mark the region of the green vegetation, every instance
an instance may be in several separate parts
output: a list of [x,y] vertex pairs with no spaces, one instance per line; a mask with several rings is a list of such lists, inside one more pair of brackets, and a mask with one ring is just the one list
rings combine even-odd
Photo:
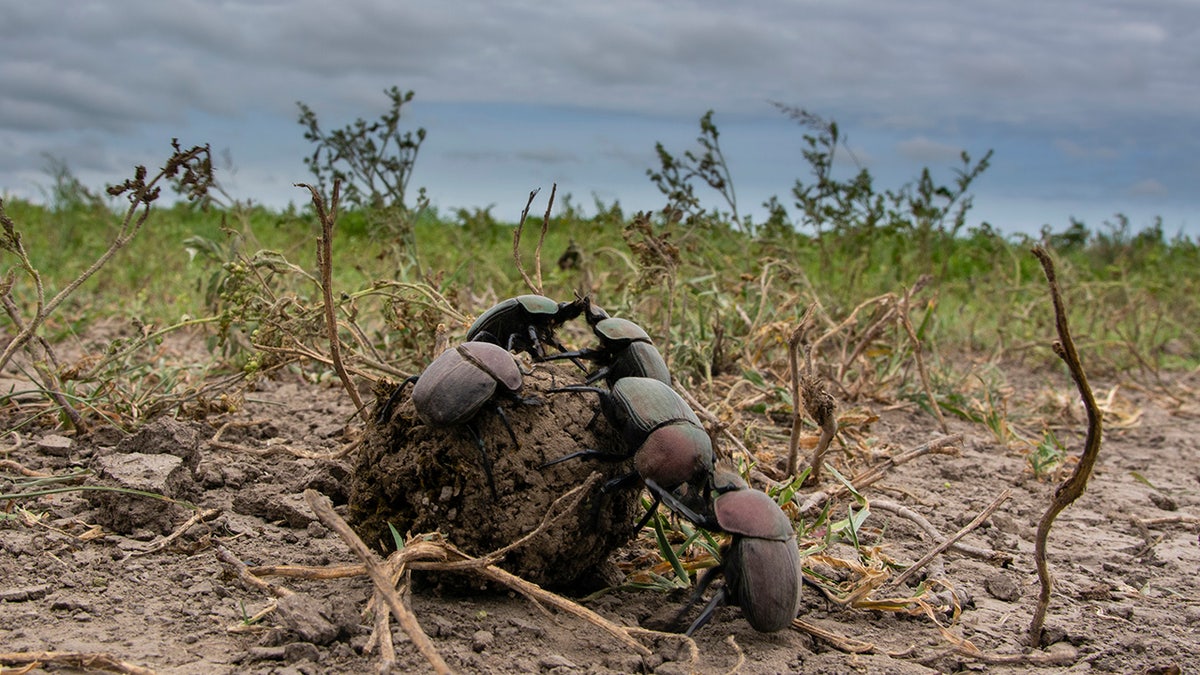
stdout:
[[[909,399],[987,424],[1002,442],[1010,435],[1001,393],[977,375],[999,360],[1032,358],[1050,364],[1050,308],[1030,238],[1005,236],[986,224],[970,224],[970,186],[987,168],[991,152],[975,163],[966,153],[947,185],[923,168],[911,184],[881,192],[865,168],[846,180],[835,175],[834,156],[845,149],[836,124],[802,110],[780,106],[804,128],[811,180],[796,180],[790,208],[773,199],[764,224],[740,214],[711,111],[701,118],[700,149],[675,156],[659,144],[660,169],[647,172],[670,204],[663,212],[626,214],[619,204],[597,203],[589,214],[566,196],[545,221],[535,250],[528,222],[521,246],[523,268],[537,270],[538,290],[557,298],[590,292],[609,312],[634,318],[651,332],[680,381],[708,388],[722,375],[736,375],[759,394],[745,410],[771,417],[791,410],[786,378],[789,336],[808,311],[811,317],[803,343],[841,401],[881,395]],[[167,207],[149,198],[131,202],[140,227],[100,270],[45,317],[37,333],[53,345],[115,319],[119,338],[75,363],[57,363],[63,390],[91,419],[129,425],[144,415],[203,398],[197,392],[218,373],[251,378],[278,367],[300,368],[316,379],[330,374],[315,245],[322,229],[312,208],[277,211],[235,203],[217,191],[205,148],[183,174],[166,176],[178,192],[199,198]],[[360,184],[351,208],[337,214],[332,254],[332,283],[346,362],[353,374],[394,379],[420,369],[429,359],[440,323],[452,339],[462,335],[474,315],[499,299],[530,290],[513,260],[514,227],[479,209],[443,216],[420,200],[416,210],[403,205],[403,192],[423,134],[398,130],[399,108],[412,97],[395,90],[392,110],[376,125],[363,122],[335,135],[322,135],[311,110],[301,106],[323,163],[311,165],[323,184],[354,179],[331,168],[333,137],[352,144],[352,130],[398,138],[408,163],[380,164],[394,189]],[[1159,223],[1137,232],[1121,217],[1097,231],[1077,221],[1040,237],[1057,255],[1077,342],[1089,369],[1165,386],[1162,374],[1199,365],[1200,345],[1193,319],[1200,314],[1200,251],[1190,238],[1166,238]],[[16,255],[17,236],[48,297],[67,287],[129,227],[113,205],[74,179],[64,165],[55,165],[50,205],[6,200],[5,285],[7,333],[37,304],[37,284]],[[187,369],[146,368],[166,332],[195,325],[210,339],[212,362]],[[932,388],[918,384],[913,361],[918,345],[925,356]],[[728,211],[704,209],[697,187],[715,190]],[[136,379],[138,387],[116,386],[123,377]]]

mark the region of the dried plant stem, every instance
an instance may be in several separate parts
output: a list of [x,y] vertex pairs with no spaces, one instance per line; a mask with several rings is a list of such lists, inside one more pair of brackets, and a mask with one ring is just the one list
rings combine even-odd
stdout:
[[526,205],[522,211],[520,219],[514,232],[513,247],[513,256],[515,264],[527,287],[533,293],[542,294],[543,290],[541,270],[541,251],[544,239],[549,227],[549,218],[556,190],[556,184],[554,184],[544,217],[541,232],[535,253],[535,270],[536,282],[530,278],[523,265],[520,252],[520,242],[531,205],[536,196],[540,192],[540,188],[531,191]]
[[136,556],[145,555],[160,551],[164,549],[181,536],[194,525],[198,523],[213,519],[223,511],[219,508],[213,508],[197,512],[168,536],[156,542],[145,550],[139,551],[134,551],[130,556]]
[[[900,320],[913,345],[913,353],[917,366],[919,375],[925,395],[938,421],[940,429],[944,434],[949,433],[946,421],[939,405],[934,396],[924,362],[922,344],[913,326],[910,315],[911,299],[914,292],[919,288],[917,284],[911,289],[903,294],[900,315]],[[919,285],[925,285],[919,281]]]
[[[396,662],[395,651],[390,624],[391,613],[387,612],[376,612],[374,620],[373,637],[375,637],[380,661],[378,667],[378,673],[390,673],[394,672]],[[385,601],[377,592],[374,597],[377,603]]]
[[[959,451],[958,445],[962,440],[961,434],[952,434],[935,438],[892,457],[854,476],[850,481],[856,490],[860,490],[882,479],[894,467],[908,462],[927,454],[953,454]],[[848,489],[841,484],[830,489],[816,492],[809,495],[800,507],[800,514],[808,516],[818,510],[828,501],[848,493]]]
[[994,513],[997,508],[1012,496],[1012,489],[1005,489],[1001,494],[968,524],[933,548],[907,569],[892,582],[894,586],[901,586],[918,571],[964,536],[976,528]]
[[797,618],[792,621],[792,629],[806,633],[831,645],[840,651],[848,653],[867,653],[876,652],[875,644],[844,637],[803,619]]
[[[39,652],[12,652],[0,653],[0,664],[22,666],[30,668],[39,668],[44,665],[53,665],[82,670],[101,670],[132,675],[155,675],[156,671],[151,669],[125,662],[107,653],[58,652],[48,651]],[[26,668],[20,672],[29,672]]]
[[[885,500],[871,499],[869,504],[873,510],[886,511],[903,517],[911,521],[919,527],[933,540],[942,540],[943,536],[932,523],[919,513],[901,504]],[[999,565],[1010,565],[1013,559],[1010,553],[981,548],[955,541],[951,543],[949,549],[971,557]]]
[[592,611],[576,603],[544,590],[535,584],[494,566],[480,567],[479,572],[489,579],[505,585],[535,602],[541,602],[573,615],[608,632],[629,648],[644,656],[650,656],[650,650],[632,638],[626,629],[606,619]]
[[287,597],[295,592],[285,587],[271,584],[253,575],[247,566],[227,549],[222,545],[216,544],[217,559],[231,567],[239,580],[248,586],[257,589],[277,598]]
[[788,343],[789,367],[793,413],[792,418],[792,426],[789,441],[789,451],[787,465],[788,475],[794,477],[799,472],[799,444],[801,431],[803,423],[800,414],[800,380],[799,353],[803,336],[806,331],[808,321],[814,309],[811,305],[789,337]]
[[545,238],[548,232],[552,207],[555,199],[557,184],[553,182],[551,191],[544,214],[538,241],[535,250],[535,275],[539,289],[543,288],[542,267],[541,269],[542,257],[542,251]]
[[1053,261],[1047,251],[1039,246],[1032,251],[1040,262],[1048,282],[1055,313],[1055,323],[1059,339],[1053,343],[1053,350],[1066,364],[1081,396],[1087,415],[1087,432],[1082,452],[1073,472],[1056,490],[1051,503],[1039,522],[1035,542],[1035,561],[1041,586],[1037,604],[1028,632],[1029,645],[1036,647],[1042,647],[1042,631],[1051,593],[1051,582],[1046,557],[1046,543],[1050,529],[1058,514],[1083,494],[1095,463],[1101,445],[1102,431],[1101,415],[1083,369],[1069,329],[1067,314],[1058,285]]
[[378,594],[382,596],[397,621],[413,643],[438,674],[452,672],[428,637],[421,628],[414,615],[403,603],[389,578],[375,556],[350,527],[333,509],[331,502],[323,495],[309,488],[303,492],[305,500],[321,522],[335,532],[364,564]]
[[4,459],[0,461],[0,469],[15,471],[23,476],[41,478],[53,476],[55,474],[30,469],[19,463],[13,460]]
[[340,188],[340,181],[334,179],[330,201],[327,208],[324,200],[320,193],[314,186],[307,184],[296,184],[297,187],[307,188],[311,194],[311,200],[321,224],[321,234],[317,249],[317,257],[323,301],[325,323],[330,351],[330,359],[337,374],[360,416],[365,414],[365,407],[354,383],[347,372],[341,357],[341,345],[338,333],[338,326],[332,294],[332,250],[333,228],[336,222],[339,204]]
[[746,457],[751,457],[749,450],[729,429],[727,424],[721,421],[719,417],[702,404],[695,397],[682,383],[676,380],[673,387],[689,405],[700,418],[710,424],[713,430],[717,430]]

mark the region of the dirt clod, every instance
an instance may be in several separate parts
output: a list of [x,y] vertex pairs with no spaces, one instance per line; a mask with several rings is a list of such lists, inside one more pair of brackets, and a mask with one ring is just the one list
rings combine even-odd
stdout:
[[[93,469],[96,473],[96,484],[155,494],[174,499],[187,499],[194,488],[190,472],[184,465],[184,460],[176,456],[164,454],[126,453],[97,457],[93,463]],[[128,534],[143,528],[165,534],[170,532],[173,525],[186,519],[191,512],[178,504],[117,491],[88,491],[87,497],[91,503],[99,508],[97,519],[99,523],[119,533]]]

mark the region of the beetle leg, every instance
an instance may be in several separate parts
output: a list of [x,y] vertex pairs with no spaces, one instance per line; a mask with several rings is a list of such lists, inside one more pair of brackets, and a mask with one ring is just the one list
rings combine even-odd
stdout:
[[[482,437],[472,424],[469,423],[464,425],[468,430],[476,442],[481,456],[481,463],[491,492],[494,499],[497,498],[497,492],[495,484],[491,460],[486,450]],[[507,427],[507,420],[505,424]],[[512,433],[510,428],[510,434]]]
[[645,479],[644,482],[655,498],[661,500],[666,506],[694,524],[705,529],[712,530],[719,530],[719,524],[712,518],[701,515],[685,504],[672,492],[665,489],[652,479]]
[[[588,348],[572,351],[568,351],[556,339],[553,345],[560,349],[560,353],[546,356],[539,360],[546,361],[569,359],[582,370],[586,372],[587,368],[580,359],[591,359],[603,357],[604,351]],[[599,378],[588,377],[587,383],[590,383]]]
[[[574,452],[559,458],[543,463],[539,468],[541,469],[576,458],[595,458],[601,461],[607,461],[614,462],[626,460],[629,455],[602,451],[591,449],[587,449]],[[631,475],[636,476],[636,471]]]
[[387,401],[377,414],[377,424],[384,424],[390,417],[393,409],[399,398],[401,392],[407,384],[414,383],[418,380],[419,375],[415,375],[407,378],[401,382],[389,397]]
[[624,487],[635,481],[639,476],[638,472],[634,471],[609,480],[602,485],[601,491],[606,493],[615,491]]
[[[711,618],[715,611],[720,605],[725,604],[727,592],[725,588],[721,588],[706,605],[698,617],[688,628],[684,634],[690,637],[698,629],[708,622]],[[703,577],[697,591],[702,592],[704,587],[711,583],[711,579],[716,576],[712,572],[720,568],[712,568]],[[689,603],[688,608],[693,604]]]
[[640,532],[657,512],[658,507],[661,502],[661,498],[656,494],[652,492],[653,496],[652,502],[648,509],[646,514],[642,519],[635,527],[634,533]]
[[[519,447],[519,443],[508,419],[507,415],[502,407],[496,404],[494,408],[497,414],[500,418],[510,437],[515,447]],[[524,399],[518,399],[525,403],[531,402]],[[532,401],[540,404],[540,401],[536,399],[532,399]]]

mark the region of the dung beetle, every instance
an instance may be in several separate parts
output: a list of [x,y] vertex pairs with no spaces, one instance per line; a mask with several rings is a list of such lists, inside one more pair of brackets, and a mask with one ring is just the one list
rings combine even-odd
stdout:
[[[610,390],[595,387],[576,385],[558,388],[550,391],[594,392],[599,395],[603,413],[622,438],[624,452],[603,451],[594,449],[581,450],[543,464],[543,468],[574,458],[595,458],[608,461],[621,461],[633,456],[635,471],[608,481],[601,489],[606,492],[620,487],[640,477],[670,490],[686,484],[690,494],[695,494],[710,481],[714,458],[711,440],[695,414],[683,399],[668,385],[656,379],[643,377],[626,377],[616,381]],[[650,513],[657,507],[660,497],[656,494]]]
[[417,415],[425,424],[435,427],[465,426],[474,438],[479,448],[485,473],[492,492],[496,493],[491,461],[479,434],[470,423],[484,405],[491,403],[499,415],[515,445],[517,440],[502,408],[493,401],[498,396],[507,396],[529,403],[536,403],[537,399],[525,399],[516,395],[523,383],[523,375],[512,354],[499,346],[485,342],[466,342],[443,352],[419,375],[408,378],[398,387],[381,410],[378,418],[380,423],[386,421],[406,384],[413,383],[412,398]]
[[718,606],[723,603],[740,607],[748,623],[759,632],[775,632],[788,627],[799,612],[802,578],[799,552],[792,523],[776,502],[764,492],[752,489],[735,472],[724,470],[713,475],[711,509],[706,513],[698,513],[662,486],[650,480],[646,481],[649,490],[671,509],[704,529],[724,531],[732,536],[732,541],[722,550],[722,564],[708,570],[698,581],[697,588],[688,604],[680,613],[679,618],[696,602],[718,574],[724,572],[725,583],[686,631],[689,636],[708,621]]
[[548,357],[547,360],[580,358],[597,362],[600,366],[586,378],[586,383],[590,384],[602,378],[611,386],[620,379],[628,377],[649,377],[671,385],[671,375],[663,358],[644,329],[633,322],[622,318],[612,317],[586,299],[586,320],[601,343],[598,348],[586,348],[572,352],[566,352]]
[[506,299],[482,313],[467,331],[466,340],[496,344],[509,351],[526,352],[539,361],[547,356],[543,344],[550,344],[562,351],[566,350],[553,335],[553,330],[566,321],[575,318],[582,312],[587,301],[581,298],[568,302],[557,302],[545,296],[529,294]]

